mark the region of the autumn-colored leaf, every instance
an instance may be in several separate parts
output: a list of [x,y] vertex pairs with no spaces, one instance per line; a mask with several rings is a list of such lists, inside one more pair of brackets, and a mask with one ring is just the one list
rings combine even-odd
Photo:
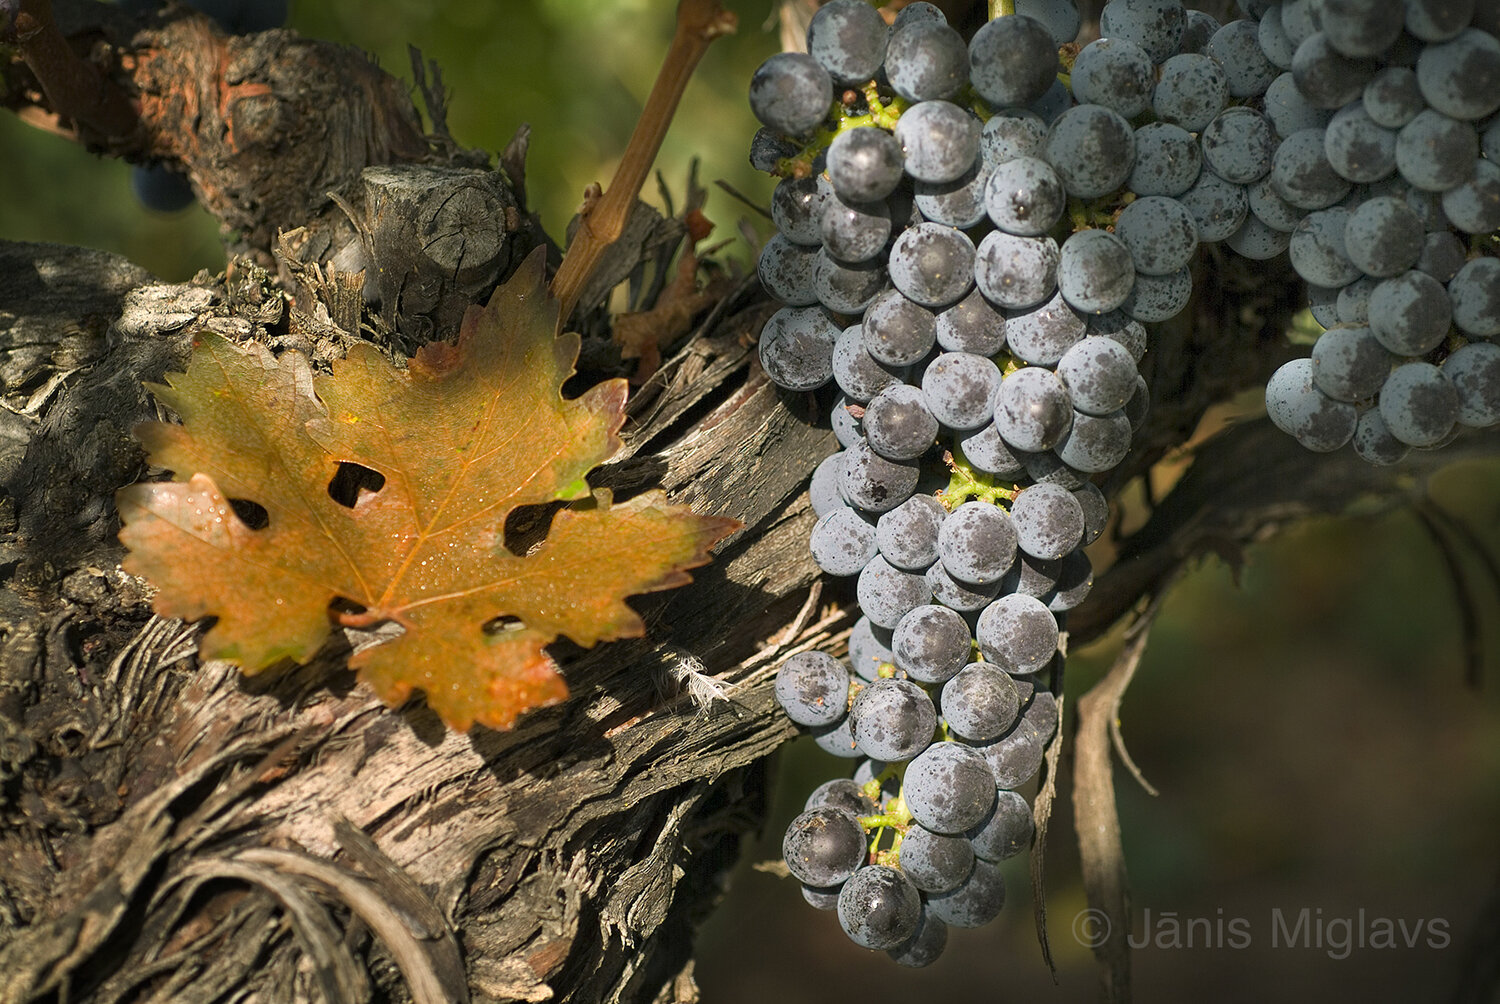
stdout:
[[[521,711],[562,701],[568,690],[543,648],[562,634],[581,645],[644,634],[644,624],[623,598],[686,583],[686,569],[706,563],[710,546],[741,525],[730,518],[700,516],[652,491],[615,506],[607,491],[591,492],[585,475],[618,450],[626,382],[607,381],[570,401],[559,392],[578,355],[577,335],[556,336],[557,306],[546,294],[539,251],[481,308],[470,308],[456,343],[424,348],[402,372],[371,345],[358,345],[326,376],[314,377],[304,357],[202,336],[186,371],[151,389],[183,424],[146,423],[136,430],[155,462],[182,480],[129,486],[116,496],[129,553],[122,566],[158,586],[154,607],[163,616],[218,619],[202,641],[203,657],[233,660],[251,674],[287,658],[305,662],[317,652],[335,623],[362,626],[394,621],[401,635],[357,652],[350,665],[392,706],[421,688],[432,708],[452,727],[509,727]],[[505,519],[517,506],[575,500],[556,515],[545,540],[523,556],[504,546]],[[341,463],[357,464],[385,478],[377,490],[361,490],[351,509],[329,493]],[[263,506],[269,524],[254,530],[237,516],[229,498]]]

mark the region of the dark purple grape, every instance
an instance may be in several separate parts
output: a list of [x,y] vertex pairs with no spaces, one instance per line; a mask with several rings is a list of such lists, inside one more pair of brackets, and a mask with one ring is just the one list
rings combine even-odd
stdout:
[[851,732],[862,754],[872,758],[887,761],[906,761],[917,755],[931,743],[936,725],[936,711],[928,695],[914,683],[898,679],[879,679],[864,687],[855,698],[850,711]]
[[921,894],[906,876],[896,869],[880,865],[869,865],[858,870],[845,882],[840,892],[837,909],[841,925],[852,941],[862,947],[881,950],[895,949],[916,935],[922,914]]
[[834,724],[844,717],[848,708],[849,678],[847,670],[839,660],[823,652],[808,651],[793,655],[784,661],[775,679],[775,691],[778,702],[793,721],[804,726],[824,726]]
[[1005,888],[1003,878],[997,866],[982,859],[976,859],[973,869],[965,882],[949,892],[929,896],[927,902],[928,911],[951,926],[963,928],[980,928],[995,918],[1003,907],[1005,899]]
[[783,839],[783,856],[792,875],[805,884],[816,887],[834,886],[845,881],[864,863],[867,845],[864,832],[854,815],[844,809],[822,806],[802,813],[793,819]]
[[755,72],[750,83],[750,106],[757,118],[767,126],[784,134],[799,135],[809,132],[821,123],[828,114],[833,100],[832,82],[826,70],[812,57],[803,53],[782,52],[771,56]]

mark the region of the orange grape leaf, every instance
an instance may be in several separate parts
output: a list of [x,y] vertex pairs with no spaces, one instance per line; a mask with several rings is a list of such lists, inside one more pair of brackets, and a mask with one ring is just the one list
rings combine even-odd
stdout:
[[[183,423],[146,422],[135,430],[155,464],[175,472],[178,481],[136,484],[118,492],[126,570],[156,584],[155,611],[166,617],[218,619],[202,640],[202,657],[232,660],[252,674],[288,658],[305,663],[318,651],[336,622],[359,627],[394,621],[401,634],[358,651],[349,664],[393,707],[419,688],[449,726],[508,728],[522,711],[564,700],[568,690],[543,648],[562,634],[581,645],[644,634],[644,624],[623,598],[685,584],[713,544],[741,526],[737,520],[696,514],[654,490],[615,506],[608,491],[591,491],[585,475],[617,451],[627,386],[621,378],[599,384],[575,400],[560,396],[580,349],[577,334],[556,335],[558,307],[546,294],[539,251],[482,307],[467,313],[456,344],[430,344],[399,371],[374,346],[358,345],[325,376],[314,377],[304,356],[290,351],[276,358],[258,344],[240,348],[215,335],[201,335],[186,371],[151,389]],[[545,539],[524,556],[505,549],[504,522],[515,507],[559,500],[578,502],[557,512]],[[351,509],[329,491],[341,463],[358,464],[385,478],[377,490],[361,490]],[[256,530],[236,516],[230,498],[263,506],[269,522]]]

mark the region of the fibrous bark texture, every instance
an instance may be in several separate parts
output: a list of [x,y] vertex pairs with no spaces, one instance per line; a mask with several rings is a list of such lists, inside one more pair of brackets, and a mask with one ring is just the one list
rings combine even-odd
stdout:
[[[802,490],[808,459],[827,450],[829,434],[797,419],[752,364],[751,334],[765,308],[754,300],[669,358],[652,389],[637,395],[628,449],[594,479],[624,493],[651,482],[704,511],[732,513],[749,524],[686,591],[641,601],[651,639],[563,655],[574,700],[528,717],[512,732],[449,733],[420,704],[392,713],[338,668],[354,634],[311,667],[252,684],[227,664],[194,662],[195,628],[148,615],[146,585],[119,573],[107,497],[142,471],[127,428],[152,408],[139,382],[180,366],[193,333],[207,327],[265,339],[267,311],[209,287],[150,285],[124,262],[65,248],[3,244],[0,275],[100,276],[87,301],[65,288],[10,284],[0,301],[12,322],[4,346],[12,362],[50,342],[12,389],[12,405],[36,399],[57,367],[83,364],[56,394],[19,413],[5,462],[9,583],[0,675],[4,825],[0,842],[0,1000],[371,999],[636,1000],[688,992],[691,931],[760,813],[766,757],[791,733],[764,686],[781,651],[829,642],[844,620],[812,606],[792,631],[814,577],[802,543],[811,519]],[[92,358],[57,313],[63,300],[97,313]],[[693,672],[720,681],[723,697],[700,705],[685,690]],[[65,520],[53,498],[66,486],[93,518]],[[100,445],[61,470],[62,442],[84,443],[91,429]]]

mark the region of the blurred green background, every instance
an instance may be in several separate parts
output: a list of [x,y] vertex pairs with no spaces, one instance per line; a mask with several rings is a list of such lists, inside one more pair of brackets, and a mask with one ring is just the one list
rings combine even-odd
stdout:
[[[458,0],[292,0],[289,26],[306,35],[359,46],[400,79],[411,81],[408,44],[439,64],[449,96],[449,127],[459,143],[498,154],[523,122],[532,124],[527,193],[550,235],[560,241],[587,184],[608,183],[652,84],[674,29],[675,4],[669,0]],[[217,271],[224,265],[215,222],[198,207],[163,215],[143,209],[130,190],[129,165],[87,154],[76,145],[0,116],[0,156],[7,182],[7,198],[0,200],[0,237],[89,245],[122,253],[167,280],[184,280],[202,267]],[[778,43],[766,30],[772,0],[726,0],[740,18],[740,31],[711,45],[691,84],[657,162],[679,206],[691,157],[700,157],[703,182],[721,178],[761,202],[769,201],[770,181],[749,169],[748,142],[756,127],[745,100],[750,72]],[[734,237],[736,220],[753,213],[715,187],[707,209],[719,240]],[[648,182],[642,197],[658,205],[655,181]]]
[[[1224,563],[1209,559],[1173,592],[1121,714],[1123,731],[1134,757],[1160,794],[1152,799],[1121,772],[1119,798],[1139,929],[1154,937],[1134,957],[1138,1001],[1403,1001],[1448,999],[1473,925],[1500,875],[1500,595],[1482,584],[1475,597],[1485,624],[1487,678],[1481,692],[1465,689],[1456,603],[1440,558],[1409,512],[1309,524],[1250,550],[1238,586]],[[359,45],[406,79],[408,43],[440,63],[450,95],[450,126],[460,143],[498,152],[523,121],[534,126],[527,182],[549,232],[559,239],[587,183],[608,181],[671,35],[674,4],[668,0],[508,0],[498,3],[427,0],[293,0],[291,25],[309,35]],[[1059,981],[1055,985],[1037,951],[1024,861],[1010,862],[1011,902],[995,925],[953,935],[947,955],[928,971],[907,972],[848,943],[833,918],[804,906],[794,883],[753,870],[753,861],[778,858],[781,832],[811,788],[843,767],[802,740],[781,755],[774,812],[703,933],[697,971],[708,1004],[853,1000],[1088,1001],[1098,999],[1092,959],[1070,930],[1083,905],[1065,780],[1048,847],[1048,908]],[[0,237],[92,245],[120,252],[169,280],[223,267],[212,221],[197,208],[166,216],[143,211],[130,192],[128,166],[88,155],[71,144],[0,117],[0,159],[9,185],[0,206]],[[755,127],[743,100],[752,68],[777,46],[769,0],[728,0],[740,18],[740,34],[714,43],[690,87],[658,164],[677,193],[693,156],[701,157],[703,180],[724,179],[757,201],[768,200],[771,182],[750,172],[744,152]],[[1500,467],[1456,471],[1435,481],[1433,494],[1500,552]],[[1344,924],[1362,911],[1366,918],[1445,924],[1447,946],[1432,948],[1425,925],[1412,948],[1339,947]],[[1069,662],[1067,693],[1074,700],[1107,666],[1117,642],[1106,640]],[[1292,927],[1303,909],[1326,925],[1321,945],[1274,945],[1276,910]],[[753,213],[714,187],[707,210],[722,239]],[[1194,947],[1173,947],[1168,912],[1177,921],[1199,920]],[[1224,934],[1241,919],[1250,944],[1236,948]]]

